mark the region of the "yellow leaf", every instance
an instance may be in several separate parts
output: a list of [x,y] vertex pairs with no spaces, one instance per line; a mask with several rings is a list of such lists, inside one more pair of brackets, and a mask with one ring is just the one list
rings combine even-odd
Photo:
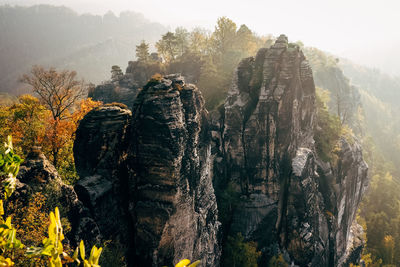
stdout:
[[85,249],[83,240],[81,240],[80,245],[80,255],[82,260],[85,260]]
[[0,199],[0,215],[3,216],[4,215],[3,200]]
[[183,259],[185,260],[182,260],[175,265],[175,267],[185,267],[189,264],[190,264],[191,261],[187,259]]

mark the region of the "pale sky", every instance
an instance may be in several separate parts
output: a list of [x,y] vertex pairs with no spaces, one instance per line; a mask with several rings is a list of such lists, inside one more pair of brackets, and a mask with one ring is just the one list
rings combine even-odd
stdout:
[[257,0],[203,0],[199,1],[181,0],[166,0],[162,1],[152,0],[139,1],[135,0],[0,0],[0,4],[6,3],[10,4],[27,5],[42,3],[57,5],[64,5],[70,7],[79,13],[88,13],[103,14],[110,10],[118,15],[122,11],[129,10],[143,13],[148,19],[169,26],[173,29],[178,26],[192,27],[197,26],[213,29],[218,17],[227,16],[238,24],[245,24],[257,33],[261,35],[270,33],[276,35],[283,33],[287,35],[290,41],[300,40],[308,46],[314,46],[337,55],[347,57],[358,63],[385,69],[386,72],[393,73],[400,75],[400,21],[400,0]]

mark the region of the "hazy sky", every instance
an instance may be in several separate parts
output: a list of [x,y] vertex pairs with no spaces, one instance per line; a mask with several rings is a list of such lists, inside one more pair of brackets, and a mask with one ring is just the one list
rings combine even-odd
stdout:
[[137,0],[0,0],[0,3],[27,5],[43,3],[68,6],[80,13],[91,12],[89,13],[103,14],[109,10],[117,14],[126,9],[143,13],[149,19],[175,28],[177,26],[184,26],[189,27],[200,26],[212,29],[218,17],[227,16],[239,24],[245,24],[259,34],[266,34],[271,33],[275,35],[282,33],[286,34],[291,41],[302,40],[307,46],[314,46],[341,56],[346,56],[361,64],[374,65],[385,68],[387,72],[394,72],[389,68],[393,63],[400,71],[400,51],[394,56],[391,51],[400,50],[400,0],[272,0],[231,0],[227,1],[209,0],[194,1],[186,0],[166,0],[162,1],[152,0],[141,1]]

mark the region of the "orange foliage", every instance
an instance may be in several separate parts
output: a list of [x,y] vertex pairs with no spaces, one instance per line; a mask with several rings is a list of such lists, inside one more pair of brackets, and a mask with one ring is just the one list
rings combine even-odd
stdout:
[[78,104],[77,103],[78,108],[72,115],[72,119],[74,122],[77,127],[78,125],[78,124],[88,112],[102,104],[102,102],[98,101],[94,101],[90,98],[89,98],[81,100]]
[[63,178],[67,178],[70,184],[77,178],[73,162],[72,149],[74,139],[74,135],[79,123],[88,112],[94,108],[100,106],[102,103],[98,101],[94,101],[90,98],[76,100],[73,106],[68,109],[63,110],[59,117],[52,116],[52,111],[41,104],[39,99],[31,95],[23,95],[18,98],[18,102],[8,107],[0,107],[0,139],[4,140],[7,135],[13,135],[15,146],[17,152],[26,155],[34,145],[40,145],[45,154],[57,169]]
[[73,141],[75,132],[78,126],[81,119],[92,109],[102,104],[98,101],[94,101],[90,98],[79,101],[76,105],[76,109],[72,114],[67,110],[64,112],[65,114],[62,120],[57,118],[56,119],[50,118],[47,123],[46,128],[46,132],[44,140],[43,145],[47,150],[49,154],[54,166],[59,167],[59,161],[64,159],[60,158],[61,150],[68,147],[68,146],[72,146]]

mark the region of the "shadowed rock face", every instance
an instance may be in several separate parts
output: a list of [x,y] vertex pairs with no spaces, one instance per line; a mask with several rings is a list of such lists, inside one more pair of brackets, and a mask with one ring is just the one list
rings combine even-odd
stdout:
[[58,205],[62,217],[67,217],[71,224],[72,231],[67,233],[66,236],[73,246],[79,244],[80,240],[85,240],[87,244],[94,244],[100,241],[101,238],[98,226],[87,209],[78,198],[76,193],[72,187],[63,183],[55,168],[47,159],[41,151],[39,147],[33,147],[21,166],[17,179],[18,179],[16,190],[9,200],[13,202],[17,200],[22,201],[24,205],[29,205],[27,203],[32,195],[39,192],[43,194],[54,206],[48,207],[53,210]]
[[74,146],[74,152],[77,169],[81,179],[75,188],[80,198],[91,211],[98,223],[101,233],[106,237],[121,236],[120,240],[129,250],[130,264],[140,266],[171,266],[183,258],[199,259],[207,266],[218,265],[220,252],[217,237],[219,225],[217,218],[217,207],[211,177],[211,164],[210,147],[204,102],[198,89],[192,85],[186,85],[180,75],[170,75],[149,82],[138,95],[131,111],[114,106],[102,107],[89,113],[80,124]]
[[127,190],[128,178],[125,161],[127,150],[127,140],[130,120],[133,114],[128,109],[116,106],[106,106],[95,109],[88,113],[80,123],[79,127],[76,133],[76,139],[74,143],[74,151],[75,165],[80,178],[79,182],[75,185],[75,189],[80,199],[90,211],[93,218],[98,224],[101,230],[102,235],[105,240],[112,240],[127,243],[132,235],[131,229],[133,224],[128,213],[126,212],[129,199]]
[[224,113],[217,129],[213,134],[218,141],[220,150],[215,161],[215,180],[224,179],[222,184],[233,183],[242,196],[240,206],[233,212],[231,225],[227,226],[231,233],[241,232],[246,239],[256,241],[263,254],[263,265],[273,255],[280,253],[284,254],[286,261],[301,265],[322,266],[342,265],[346,260],[345,254],[350,233],[350,228],[367,182],[367,166],[362,159],[360,146],[356,143],[351,146],[344,138],[340,142],[339,160],[336,168],[321,162],[315,152],[313,136],[315,109],[315,89],[311,68],[297,45],[288,44],[287,37],[282,34],[271,48],[260,50],[255,57],[242,60],[237,69],[224,106]]
[[[315,88],[311,68],[298,46],[288,43],[287,37],[282,35],[271,48],[259,50],[255,58],[243,59],[236,71],[224,107],[209,119],[201,95],[195,86],[186,84],[180,75],[170,75],[151,79],[135,97],[132,111],[116,106],[101,107],[89,113],[80,124],[74,147],[75,161],[81,180],[75,188],[79,197],[94,217],[104,237],[117,236],[126,248],[130,266],[171,266],[181,258],[200,259],[204,266],[219,266],[220,242],[217,237],[220,226],[217,215],[217,207],[212,180],[220,193],[229,185],[241,196],[239,203],[222,227],[229,234],[242,233],[246,240],[255,241],[262,252],[260,264],[265,265],[273,255],[282,254],[287,262],[303,266],[343,266],[358,257],[362,243],[356,236],[361,231],[354,221],[356,211],[367,184],[367,166],[363,160],[359,144],[342,138],[339,143],[338,158],[334,165],[321,161],[316,153],[313,134],[315,111]],[[212,150],[210,136],[215,142]]]
[[132,148],[134,168],[136,172],[136,206],[134,210],[137,219],[136,238],[138,257],[149,262],[153,261],[153,266],[160,266],[167,263],[175,263],[183,258],[201,259],[205,266],[213,266],[218,263],[219,251],[217,243],[217,235],[218,227],[216,202],[210,176],[210,142],[207,137],[206,131],[204,103],[199,91],[194,85],[185,85],[181,76],[170,75],[157,82],[141,91],[133,108],[134,112],[132,136],[133,144]]

